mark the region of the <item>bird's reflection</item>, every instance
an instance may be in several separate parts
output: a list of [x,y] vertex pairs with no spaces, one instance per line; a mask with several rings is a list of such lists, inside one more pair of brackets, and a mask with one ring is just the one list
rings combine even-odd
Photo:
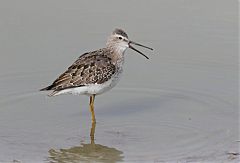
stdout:
[[63,163],[67,163],[92,162],[102,162],[111,163],[118,162],[123,160],[122,152],[114,148],[112,148],[98,144],[95,144],[94,138],[96,123],[92,122],[91,132],[90,130],[91,143],[87,144],[81,144],[80,146],[76,146],[66,149],[61,149],[57,150],[55,149],[51,149],[49,150],[49,154],[48,161],[51,163],[59,163],[59,162]]

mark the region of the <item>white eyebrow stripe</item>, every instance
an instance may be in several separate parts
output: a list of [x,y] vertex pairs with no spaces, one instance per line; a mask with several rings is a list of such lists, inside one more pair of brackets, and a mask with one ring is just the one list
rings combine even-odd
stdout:
[[122,37],[124,41],[125,40],[128,41],[128,38],[124,37],[124,36],[117,34],[114,35],[117,37]]

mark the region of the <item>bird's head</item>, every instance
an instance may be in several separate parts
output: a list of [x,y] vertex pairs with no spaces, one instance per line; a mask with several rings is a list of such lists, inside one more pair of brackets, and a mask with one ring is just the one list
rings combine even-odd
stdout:
[[148,47],[132,41],[128,39],[128,35],[121,29],[115,29],[110,36],[107,41],[107,46],[108,48],[112,48],[117,51],[121,53],[124,53],[127,48],[133,49],[135,51],[139,53],[148,59],[149,59],[146,55],[141,52],[133,47],[132,44],[133,44],[144,47],[148,49],[153,50],[153,49]]

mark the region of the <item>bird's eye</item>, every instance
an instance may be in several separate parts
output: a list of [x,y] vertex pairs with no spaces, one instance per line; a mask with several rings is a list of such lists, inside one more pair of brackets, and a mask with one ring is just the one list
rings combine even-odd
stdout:
[[118,37],[119,40],[122,40],[122,37]]

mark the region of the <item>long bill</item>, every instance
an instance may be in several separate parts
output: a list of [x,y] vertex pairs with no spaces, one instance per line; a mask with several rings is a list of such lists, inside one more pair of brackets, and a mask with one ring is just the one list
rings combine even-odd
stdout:
[[140,51],[134,48],[131,44],[135,44],[135,45],[143,47],[148,49],[153,50],[152,48],[145,46],[135,42],[131,41],[129,43],[129,48],[137,52],[145,57],[145,58],[149,59],[149,57],[148,57]]

